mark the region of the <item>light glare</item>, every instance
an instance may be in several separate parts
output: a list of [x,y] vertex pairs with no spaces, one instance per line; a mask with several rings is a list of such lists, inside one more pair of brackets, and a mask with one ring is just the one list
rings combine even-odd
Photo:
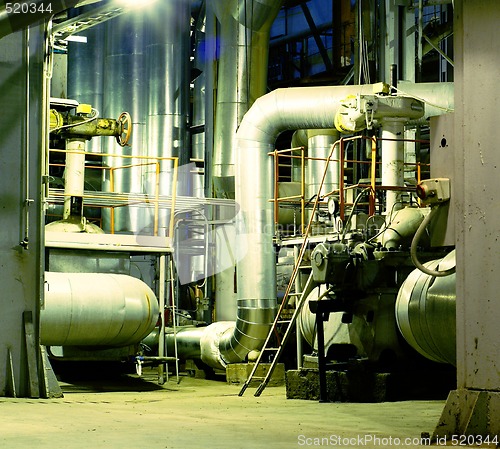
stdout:
[[155,3],[156,3],[157,0],[115,0],[117,4],[123,7],[131,9],[136,9],[140,8],[147,7]]

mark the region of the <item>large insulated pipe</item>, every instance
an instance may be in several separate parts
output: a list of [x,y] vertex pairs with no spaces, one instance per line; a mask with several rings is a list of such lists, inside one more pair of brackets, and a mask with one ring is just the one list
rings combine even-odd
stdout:
[[[382,166],[381,170],[382,176],[382,186],[387,187],[404,187],[404,164],[405,160],[404,155],[404,140],[403,142],[405,123],[403,120],[393,119],[385,119],[382,123]],[[400,202],[401,192],[397,190],[386,190],[386,199],[385,214],[387,215],[394,211],[394,209],[399,203],[399,208],[403,207]]]
[[193,66],[193,70],[200,71],[192,76],[197,76],[192,81],[193,87],[192,91],[193,101],[192,126],[195,130],[192,134],[191,140],[192,150],[192,159],[194,159],[197,166],[203,167],[203,170],[193,176],[193,196],[200,198],[204,197],[204,179],[205,141],[205,114],[206,104],[205,100],[206,92],[206,56],[205,43],[206,39],[205,32],[205,27],[206,19],[205,8],[204,6],[196,22],[195,33],[195,42]]
[[[410,345],[422,355],[431,360],[444,363],[456,364],[456,277],[454,273],[445,277],[436,277],[430,276],[417,269],[409,275],[400,288],[396,303],[396,317],[398,326],[403,336]],[[429,262],[423,265],[433,270],[446,270],[455,267],[455,252],[453,251],[442,259]]]
[[159,313],[158,302],[154,293],[145,283],[134,277],[118,274],[90,273],[69,273],[45,272],[45,297],[40,316],[41,340],[42,345],[65,346],[123,346],[138,343],[152,331],[157,322]]
[[[213,153],[213,166],[212,179],[215,196],[222,198],[234,198],[236,131],[244,115],[255,100],[266,92],[267,83],[268,52],[270,28],[282,4],[282,0],[257,0],[250,2],[243,0],[214,0],[211,5],[220,24],[219,39],[220,44],[217,77],[217,89]],[[235,275],[234,265],[217,273],[215,277],[215,308],[217,320],[232,320],[236,314]],[[224,248],[233,244],[231,237],[234,232],[231,226],[227,226],[227,232],[217,234],[216,247]]]
[[[187,134],[187,128],[189,112],[189,81],[190,33],[190,0],[172,0],[157,3],[148,18],[147,73],[148,87],[147,85],[148,105],[146,123],[148,156],[157,157],[179,157],[180,165],[187,164],[190,158]],[[159,195],[173,195],[173,162],[166,161],[161,163],[159,179]],[[148,165],[144,170],[143,183],[149,196],[154,198],[157,178],[155,165]],[[163,211],[159,218],[160,235],[168,231],[169,211]],[[189,182],[179,178],[179,187],[183,189],[190,187]],[[177,194],[188,195],[192,192],[177,190]]]
[[[129,111],[133,122],[133,130],[129,144],[121,149],[110,139],[101,142],[102,152],[128,156],[133,155],[144,156],[146,152],[147,83],[146,72],[146,37],[147,24],[146,10],[123,15],[107,22],[105,38],[95,50],[97,56],[104,53],[103,94],[103,115],[117,117],[124,111]],[[105,157],[105,164],[113,169],[105,171],[104,191],[130,193],[143,193],[142,177],[142,168],[136,159],[114,157]],[[144,215],[144,208],[122,207],[114,208],[114,232],[140,232],[146,225]],[[103,209],[103,226],[108,232],[111,228],[111,210]]]
[[66,139],[66,163],[64,175],[65,180],[64,199],[64,204],[63,219],[67,219],[71,214],[72,197],[83,197],[84,191],[85,163],[85,154],[82,154],[85,150],[86,139],[82,138],[72,138],[70,139]]
[[220,55],[218,71],[218,82],[214,141],[214,155],[213,164],[214,188],[217,197],[234,198],[235,157],[234,152],[236,147],[235,133],[244,115],[255,99],[266,93],[269,39],[270,28],[283,2],[282,0],[257,0],[250,2],[243,0],[214,0],[213,5],[214,11],[220,23]]
[[[308,200],[318,193],[327,159],[331,153],[332,145],[339,139],[340,133],[334,129],[326,129],[324,130],[308,130],[308,155],[309,159],[307,163],[306,176],[307,193],[306,196]],[[329,169],[320,192],[321,197],[322,196],[339,188],[340,163],[338,162],[340,154],[340,146],[337,145],[332,156],[332,161],[329,162]]]
[[[237,263],[237,291],[238,313],[234,328],[222,329],[222,323],[215,334],[212,350],[205,352],[213,354],[213,364],[221,364],[241,361],[249,351],[260,349],[270,329],[276,309],[276,290],[275,253],[273,247],[273,207],[269,200],[273,195],[273,160],[267,154],[273,151],[277,136],[284,130],[332,128],[335,115],[340,106],[340,102],[349,95],[373,93],[373,85],[358,86],[339,86],[278,89],[258,99],[244,117],[237,133],[236,186],[236,201],[240,208],[237,218],[237,229],[238,247],[246,249],[246,255]],[[415,95],[436,104],[449,99],[441,100],[439,88],[435,87],[432,95],[428,98],[416,89]],[[207,344],[202,341],[202,357]],[[443,85],[443,91],[449,90],[449,85]],[[429,87],[423,84],[423,90]],[[205,362],[210,358],[205,355]]]

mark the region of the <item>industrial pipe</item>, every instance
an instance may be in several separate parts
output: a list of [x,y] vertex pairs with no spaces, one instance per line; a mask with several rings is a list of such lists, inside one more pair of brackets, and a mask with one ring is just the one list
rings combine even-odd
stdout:
[[[400,139],[404,139],[404,131],[405,123],[402,119],[386,120],[382,122],[382,181],[382,186],[387,187],[404,187],[404,142]],[[397,204],[402,207],[400,199],[401,195],[401,191],[393,190],[387,190],[386,195],[385,215],[392,213]]]
[[218,197],[234,198],[235,154],[235,133],[244,115],[255,100],[266,92],[270,28],[283,2],[282,0],[257,0],[250,2],[243,0],[217,0],[212,3],[214,11],[220,23],[220,55],[218,71],[218,83],[214,143],[214,189]]
[[84,155],[86,139],[81,138],[66,139],[66,163],[64,175],[65,180],[64,199],[64,206],[63,219],[67,219],[70,217],[72,210],[71,206],[73,197],[77,197],[82,198],[84,194],[85,160],[85,153]]
[[[276,289],[275,256],[273,245],[273,207],[269,200],[273,195],[273,161],[267,154],[273,151],[277,136],[285,130],[302,129],[332,128],[335,115],[340,106],[340,101],[351,95],[373,94],[373,85],[351,86],[317,87],[278,89],[259,98],[245,115],[237,132],[236,177],[236,201],[241,210],[236,218],[238,245],[247,249],[246,255],[237,263],[238,314],[234,328],[218,329],[214,338],[217,351],[211,359],[205,355],[205,361],[219,366],[243,360],[250,351],[260,349],[271,327],[276,311]],[[450,89],[450,84],[443,83],[442,90],[435,84],[430,95],[428,84],[414,85],[412,90],[419,98],[437,105],[442,101],[453,101],[445,97]],[[444,113],[443,109],[438,109],[435,114]],[[202,358],[204,345],[202,341]]]

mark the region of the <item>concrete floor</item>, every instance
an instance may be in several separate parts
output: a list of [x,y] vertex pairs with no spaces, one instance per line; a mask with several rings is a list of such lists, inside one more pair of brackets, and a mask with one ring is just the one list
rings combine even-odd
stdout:
[[268,387],[259,398],[253,396],[253,389],[249,388],[243,397],[238,397],[239,387],[220,381],[210,381],[181,375],[179,384],[173,376],[161,387],[155,384],[156,371],[146,371],[140,380],[135,376],[125,376],[114,381],[67,383],[61,383],[65,398],[49,400],[16,399],[0,398],[0,447],[5,449],[28,448],[88,449],[93,448],[148,449],[229,448],[284,448],[325,446],[378,448],[391,446],[419,448],[427,447],[418,443],[422,431],[432,433],[444,406],[444,401],[416,401],[369,404],[349,403],[322,403],[300,400],[286,400],[285,387]]

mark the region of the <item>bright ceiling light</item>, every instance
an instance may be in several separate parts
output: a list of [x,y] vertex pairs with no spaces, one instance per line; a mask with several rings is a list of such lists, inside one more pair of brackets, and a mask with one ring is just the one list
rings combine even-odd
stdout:
[[116,3],[121,6],[128,8],[134,8],[136,9],[145,7],[149,6],[154,3],[158,0],[115,0]]

